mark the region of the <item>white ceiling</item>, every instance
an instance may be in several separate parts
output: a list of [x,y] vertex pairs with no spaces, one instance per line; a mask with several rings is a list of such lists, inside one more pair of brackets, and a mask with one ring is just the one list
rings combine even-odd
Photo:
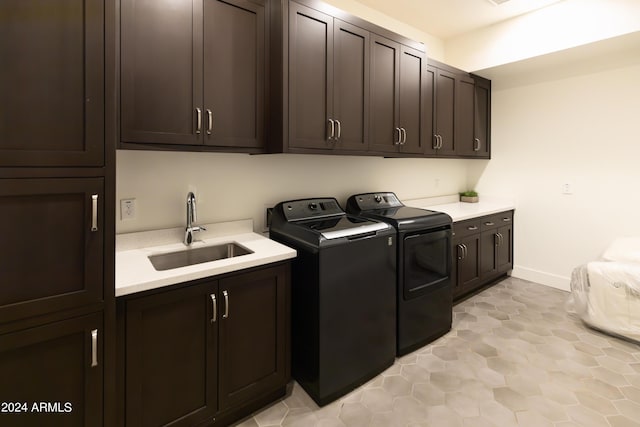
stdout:
[[356,0],[363,4],[443,40],[509,19],[563,0],[510,0],[497,6],[488,0]]

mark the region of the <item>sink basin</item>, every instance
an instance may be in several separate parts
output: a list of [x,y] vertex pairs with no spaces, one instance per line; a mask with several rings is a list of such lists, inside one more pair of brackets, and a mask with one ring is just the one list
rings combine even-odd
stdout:
[[226,243],[213,246],[209,246],[193,249],[186,249],[181,251],[152,255],[148,257],[156,271],[162,271],[202,263],[245,255],[254,253],[252,251],[235,243]]

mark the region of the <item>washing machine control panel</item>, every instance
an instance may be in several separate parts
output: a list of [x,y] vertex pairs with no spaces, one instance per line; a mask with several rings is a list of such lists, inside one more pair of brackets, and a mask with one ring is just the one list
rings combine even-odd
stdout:
[[282,203],[282,207],[285,217],[289,221],[293,221],[333,215],[341,215],[345,213],[340,207],[336,199],[332,198],[321,198],[317,199],[308,199],[291,201]]

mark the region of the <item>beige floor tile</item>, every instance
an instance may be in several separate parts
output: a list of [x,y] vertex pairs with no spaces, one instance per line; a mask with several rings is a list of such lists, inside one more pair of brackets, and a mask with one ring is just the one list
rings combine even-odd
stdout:
[[554,424],[545,418],[541,414],[531,411],[528,410],[516,412],[517,423],[519,427],[554,427]]
[[636,420],[632,420],[624,416],[620,415],[615,415],[617,416],[612,416],[607,418],[608,421],[611,427],[636,427],[640,426],[640,421]]
[[565,311],[567,293],[520,279],[509,278],[453,307],[452,331],[428,345],[396,360],[395,364],[362,386],[324,407],[319,407],[295,381],[290,395],[237,424],[237,427],[297,426],[312,427],[510,427],[590,427],[640,427],[640,345],[609,336],[585,326],[578,317]]
[[640,404],[640,389],[637,388],[632,386],[627,386],[629,387],[621,387],[620,390],[625,396],[625,397],[634,402],[637,404]]

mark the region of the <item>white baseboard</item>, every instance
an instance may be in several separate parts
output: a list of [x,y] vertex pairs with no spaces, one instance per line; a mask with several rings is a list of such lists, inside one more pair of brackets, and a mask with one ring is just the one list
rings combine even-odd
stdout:
[[558,289],[569,292],[570,290],[570,278],[554,274],[516,265],[512,271],[511,277],[514,277],[534,282]]

